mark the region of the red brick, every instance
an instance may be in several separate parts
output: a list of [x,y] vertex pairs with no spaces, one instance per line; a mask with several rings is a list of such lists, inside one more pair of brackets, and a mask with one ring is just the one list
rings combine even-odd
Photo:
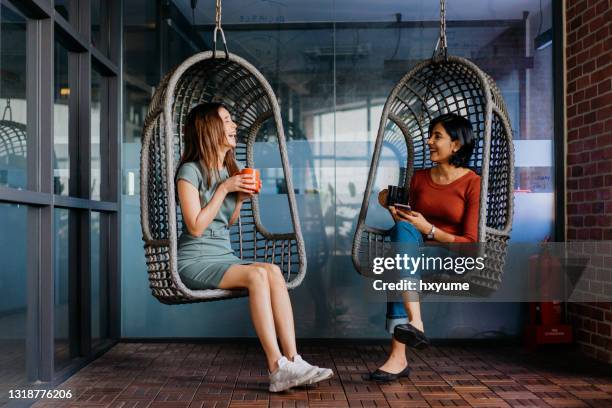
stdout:
[[604,53],[604,54],[597,58],[596,64],[598,68],[601,68],[610,63],[610,54],[608,53]]
[[[612,92],[603,95],[592,99],[591,102],[591,108],[592,110],[596,110],[602,107],[608,106],[612,106]],[[580,106],[579,109],[580,111]]]
[[588,332],[591,333],[596,333],[597,331],[597,322],[596,322],[593,320],[588,318],[584,318],[586,319],[583,319],[583,329]]
[[608,79],[603,81],[598,84],[598,94],[603,94],[606,92],[611,90],[612,88],[612,79]]
[[[587,140],[587,137],[591,136],[590,127],[585,127],[580,129],[579,133],[581,138],[586,140],[583,141],[583,149],[587,151],[590,151],[597,147],[596,142],[596,138],[588,138]],[[585,171],[586,174],[590,174],[589,173]]]
[[606,120],[612,117],[612,105],[610,105],[597,111],[597,119],[598,121],[602,120]]
[[586,99],[590,99],[596,96],[597,96],[598,92],[597,85],[592,85],[592,86],[586,89],[584,95]]
[[590,77],[588,76],[583,76],[579,78],[578,78],[576,82],[576,85],[578,89],[583,89],[590,85]]
[[591,343],[591,333],[588,332],[584,330],[581,329],[576,331],[576,337],[577,341],[584,343]]
[[581,229],[576,231],[576,239],[581,240],[586,240],[590,239],[589,230],[585,229]]
[[571,199],[572,202],[580,202],[584,201],[585,197],[585,195],[584,191],[575,191],[577,192],[572,192]]
[[[582,65],[578,65],[572,69],[568,71],[568,79],[569,81],[577,79],[582,75],[583,71]],[[578,93],[572,95],[572,103],[576,102],[577,95]],[[592,72],[588,72],[589,75]]]
[[[589,49],[589,59],[595,59],[602,55],[603,49],[604,51],[603,45],[600,41],[599,43],[592,45]],[[596,34],[592,34],[588,37],[593,37],[594,40]]]
[[[596,202],[592,203],[592,210],[593,214],[603,214],[604,212],[604,203],[602,202]],[[595,197],[594,199],[596,199]]]
[[594,334],[592,334],[591,337],[591,344],[597,347],[598,347],[602,348],[607,347],[607,340],[605,337]]
[[596,217],[591,215],[587,215],[589,216],[584,217],[584,226],[588,227],[592,227],[596,225]]
[[[597,191],[599,190],[587,190],[586,192],[585,190],[584,201],[593,201],[597,200]],[[592,173],[594,173],[593,171]]]
[[574,31],[578,29],[582,24],[582,17],[581,15],[577,15],[574,19],[569,22],[569,30],[567,31]]
[[[598,122],[591,125],[589,131],[591,135],[597,135],[603,132],[604,130],[604,123],[602,122]],[[603,143],[604,145],[608,143],[606,139],[603,137],[598,137],[597,140],[597,144],[601,146]]]
[[583,217],[581,216],[571,216],[569,217],[568,218],[568,222],[569,226],[576,227],[582,227],[584,226]]
[[584,124],[588,124],[589,125],[595,122],[596,122],[597,116],[598,115],[594,112],[592,112],[585,115],[584,116]]
[[585,74],[590,74],[596,70],[596,60],[590,60],[582,65],[582,72]]
[[609,4],[608,6],[608,1],[602,1],[598,3],[596,7],[596,14],[599,15],[603,14],[608,10]]
[[[577,38],[582,39],[584,39],[583,40],[582,44],[583,48],[587,48],[593,43],[589,44],[584,42],[585,37],[589,34],[590,30],[589,31],[589,26],[585,24],[582,25],[582,26],[578,28],[577,34]],[[583,60],[584,62],[584,58],[582,58],[578,57],[579,60]]]

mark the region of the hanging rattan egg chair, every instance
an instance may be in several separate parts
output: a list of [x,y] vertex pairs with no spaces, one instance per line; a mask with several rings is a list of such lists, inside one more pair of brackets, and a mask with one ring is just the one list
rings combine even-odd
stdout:
[[514,167],[512,133],[505,104],[500,91],[493,80],[472,62],[461,57],[447,56],[445,29],[445,6],[442,0],[440,38],[432,59],[421,62],[401,78],[388,97],[383,109],[363,200],[353,241],[352,258],[354,266],[362,273],[366,272],[364,268],[370,258],[383,255],[389,246],[389,231],[366,224],[369,203],[373,190],[383,146],[389,147],[407,167],[402,181],[408,190],[415,169],[432,167],[426,143],[429,122],[438,115],[445,113],[455,113],[470,119],[478,139],[470,165],[481,177],[481,193],[478,232],[478,239],[485,257],[485,269],[469,274],[470,294],[487,295],[498,289],[501,284],[513,214]]
[[187,114],[195,105],[206,102],[221,102],[229,109],[237,125],[238,140],[235,159],[249,167],[255,167],[253,147],[259,132],[266,122],[273,122],[278,140],[278,146],[285,180],[292,231],[285,233],[272,233],[262,225],[257,196],[243,204],[237,224],[231,226],[230,237],[237,256],[244,260],[273,263],[279,266],[285,277],[289,290],[302,283],[306,272],[306,257],[288,160],[286,142],[278,103],[270,85],[259,71],[244,59],[228,52],[220,25],[219,6],[216,32],[221,31],[226,52],[207,51],[197,54],[189,58],[165,76],[155,92],[144,125],[141,156],[141,220],[150,287],[154,296],[162,303],[171,304],[210,301],[248,295],[246,290],[191,290],[183,284],[177,271],[177,239],[181,231],[181,213],[175,195],[174,176],[182,148],[183,125]]

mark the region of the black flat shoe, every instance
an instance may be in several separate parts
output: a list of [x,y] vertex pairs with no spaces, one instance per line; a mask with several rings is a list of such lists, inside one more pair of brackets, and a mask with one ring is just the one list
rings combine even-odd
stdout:
[[421,350],[426,348],[430,345],[430,341],[427,338],[424,333],[410,324],[402,324],[395,326],[393,336],[396,340],[413,348]]
[[373,381],[382,382],[387,382],[394,381],[400,378],[409,377],[411,370],[408,366],[406,368],[397,374],[386,372],[382,370],[378,369],[371,373],[370,374],[369,379]]

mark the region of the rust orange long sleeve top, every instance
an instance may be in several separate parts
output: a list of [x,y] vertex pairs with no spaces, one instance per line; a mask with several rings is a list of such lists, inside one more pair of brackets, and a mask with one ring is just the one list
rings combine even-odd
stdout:
[[410,194],[410,203],[413,209],[423,214],[425,219],[440,229],[455,236],[454,242],[464,243],[477,241],[478,237],[477,233],[478,227],[480,196],[480,176],[471,170],[461,177],[447,185],[435,184],[431,178],[430,169],[417,170],[411,179]]

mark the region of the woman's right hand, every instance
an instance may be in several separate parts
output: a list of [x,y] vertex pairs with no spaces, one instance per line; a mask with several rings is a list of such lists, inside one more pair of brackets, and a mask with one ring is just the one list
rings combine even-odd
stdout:
[[222,184],[227,193],[238,192],[252,194],[256,189],[256,183],[255,176],[251,174],[237,174],[225,180]]

